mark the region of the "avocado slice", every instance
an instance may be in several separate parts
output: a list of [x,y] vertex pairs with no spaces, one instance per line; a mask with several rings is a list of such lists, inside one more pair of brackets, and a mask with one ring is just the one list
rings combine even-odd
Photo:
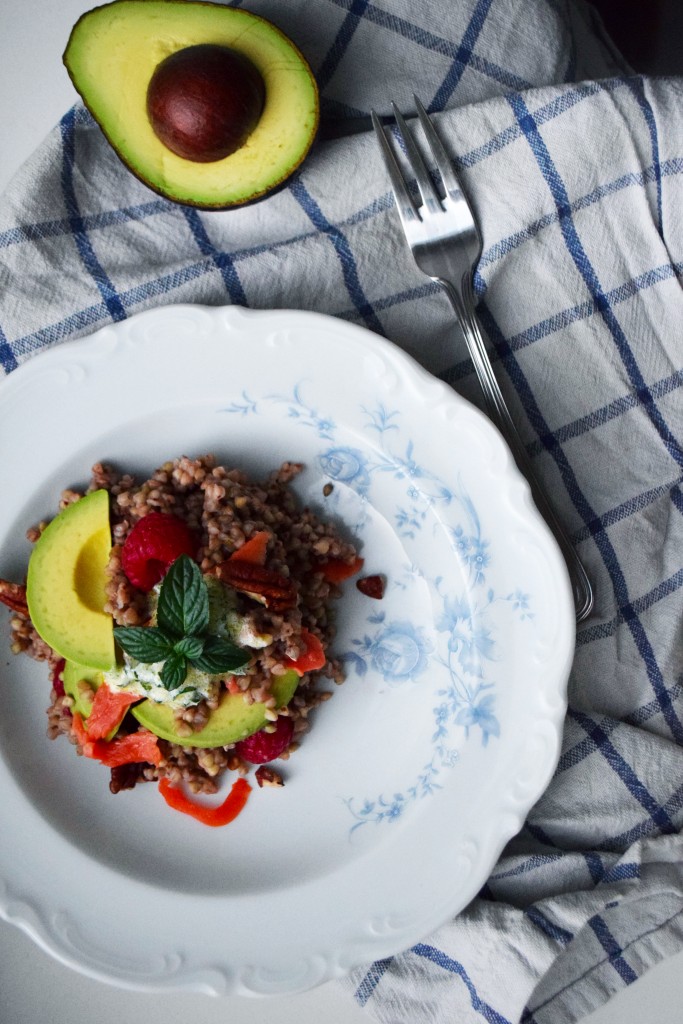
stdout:
[[[176,202],[208,209],[223,209],[253,201],[282,184],[298,167],[312,144],[319,121],[318,89],[308,64],[295,45],[270,22],[247,11],[201,0],[117,0],[85,13],[73,27],[63,59],[75,87],[119,157],[134,174],[155,191]],[[226,47],[248,60],[262,77],[266,96],[260,118],[242,146],[223,158],[202,163],[180,156],[165,145],[154,131],[147,110],[147,92],[157,68],[175,52],[207,44]]]
[[78,683],[84,681],[90,684],[93,693],[102,684],[103,678],[102,672],[89,666],[81,665],[66,659],[62,677],[65,692],[74,700],[73,711],[77,712],[84,719],[89,716],[92,704],[92,699],[82,693]]
[[[80,665],[67,660],[62,674],[62,678],[65,692],[75,700],[71,711],[78,713],[84,721],[89,718],[92,708],[92,702],[94,698],[94,692],[103,684],[103,672],[88,666]],[[105,739],[110,741],[116,735],[127,709],[123,709],[121,720],[115,724]],[[90,684],[92,695],[85,694],[79,684],[84,681]]]
[[[179,745],[200,748],[220,747],[237,742],[267,725],[265,706],[261,703],[247,704],[241,694],[231,694],[226,690],[219,705],[211,714],[206,726],[188,737],[179,735],[176,728],[173,709],[166,705],[146,700],[132,707],[131,712],[143,726],[161,738]],[[272,690],[279,708],[290,703],[301,677],[294,671],[289,670],[273,681]]]
[[104,612],[106,568],[111,548],[108,492],[103,489],[89,494],[63,509],[47,526],[36,543],[29,560],[27,579],[27,603],[32,624],[43,640],[65,659],[97,669],[107,670],[114,665],[115,657],[112,617]]

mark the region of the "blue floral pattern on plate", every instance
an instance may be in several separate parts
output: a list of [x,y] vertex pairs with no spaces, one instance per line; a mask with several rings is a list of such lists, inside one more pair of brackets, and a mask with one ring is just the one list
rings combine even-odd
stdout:
[[[395,535],[411,545],[430,524],[439,523],[462,570],[461,590],[454,589],[454,581],[438,575],[426,580],[437,610],[430,629],[382,610],[368,613],[362,635],[355,636],[338,656],[360,678],[371,670],[389,686],[423,685],[434,663],[446,669],[447,686],[440,685],[433,693],[432,724],[423,767],[412,783],[390,796],[348,797],[344,801],[355,821],[350,832],[370,823],[389,823],[400,819],[411,805],[441,788],[440,776],[459,762],[459,744],[476,738],[485,747],[502,733],[496,710],[497,693],[495,616],[489,613],[494,604],[523,620],[533,619],[530,596],[519,588],[502,596],[486,585],[492,556],[489,540],[483,535],[479,513],[459,479],[447,484],[421,463],[413,441],[403,435],[400,412],[379,404],[374,408],[361,407],[368,435],[377,443],[364,449],[344,442],[334,421],[322,415],[304,399],[305,382],[300,381],[289,395],[270,394],[260,401],[281,405],[286,416],[330,445],[319,450],[317,460],[321,472],[333,482],[354,493],[361,511],[351,528],[357,537],[366,530],[374,486],[385,487],[388,478],[398,489],[392,520]],[[259,415],[259,405],[245,393],[222,411],[241,416]],[[408,564],[391,582],[394,589],[407,588],[409,579],[423,574]]]
[[[127,987],[195,991],[198,982],[214,995],[243,991],[264,995],[312,987],[357,963],[393,955],[463,909],[481,885],[551,778],[560,753],[575,635],[572,595],[563,560],[499,436],[480,413],[393,345],[341,319],[297,311],[173,305],[151,309],[28,360],[5,380],[0,420],[9,432],[18,415],[27,425],[0,461],[2,551],[27,551],[23,526],[56,505],[65,480],[77,480],[103,455],[133,471],[147,471],[175,453],[214,453],[259,480],[292,456],[308,467],[293,484],[303,502],[358,534],[367,573],[385,572],[388,584],[382,602],[371,601],[348,582],[337,610],[337,650],[363,658],[368,668],[361,677],[350,664],[347,680],[287,768],[292,783],[277,801],[264,798],[224,836],[202,829],[192,833],[192,871],[188,873],[181,822],[150,792],[116,807],[102,801],[100,774],[35,729],[43,713],[39,664],[20,658],[0,742],[4,771],[0,823],[0,909],[60,960]],[[50,395],[66,381],[70,398],[57,431],[50,430]],[[101,934],[95,953],[87,939],[97,928],[103,909],[117,926]],[[232,925],[218,952],[212,937],[229,918]],[[76,884],[82,897],[65,909],[62,895]],[[406,871],[419,862],[420,885],[405,885]],[[101,826],[83,830],[83,806]],[[123,928],[129,939],[125,958],[116,934]],[[166,837],[148,858],[149,836]],[[272,915],[273,893],[283,913]],[[188,911],[178,920],[178,899]]]

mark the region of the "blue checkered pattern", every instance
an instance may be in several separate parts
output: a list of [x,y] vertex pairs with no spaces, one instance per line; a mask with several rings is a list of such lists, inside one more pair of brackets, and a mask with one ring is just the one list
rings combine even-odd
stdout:
[[[539,475],[579,549],[597,590],[595,611],[578,633],[562,757],[552,783],[471,907],[411,950],[357,970],[345,984],[358,1002],[385,1023],[439,1021],[556,1024],[574,1021],[683,943],[683,529],[683,82],[634,77],[616,54],[586,7],[564,0],[287,0],[249,3],[293,35],[311,61],[321,86],[324,123],[351,126],[372,107],[387,114],[391,98],[410,113],[414,90],[428,106],[464,178],[482,229],[485,250],[474,281],[499,378]],[[82,107],[71,109],[0,200],[0,364],[5,374],[42,349],[158,304],[179,302],[315,309],[362,324],[396,341],[474,402],[480,402],[476,381],[445,299],[416,269],[405,247],[374,138],[366,130],[320,142],[288,187],[252,208],[208,215],[158,199],[123,169]]]

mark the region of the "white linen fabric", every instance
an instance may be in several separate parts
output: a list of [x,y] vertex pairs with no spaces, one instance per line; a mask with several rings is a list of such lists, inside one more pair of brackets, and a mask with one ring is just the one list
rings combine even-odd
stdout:
[[635,76],[611,46],[589,7],[562,0],[287,0],[248,3],[290,33],[310,60],[322,89],[323,133],[301,170],[282,190],[254,206],[208,215],[155,196],[122,166],[83,107],[76,104],[17,175],[0,201],[0,364],[6,374],[43,349],[149,307],[178,302],[312,309],[360,323],[400,344],[478,404],[477,383],[445,298],[415,267],[402,236],[377,144],[363,119],[372,107],[388,116],[392,98],[410,115],[415,91],[427,106],[472,199],[485,244],[474,283],[497,374],[544,487],[573,537],[595,586],[596,608],[578,632],[561,761],[551,784],[503,855],[482,892],[461,914],[403,954],[360,968],[341,984],[383,1024],[445,1022],[574,1022],[683,944],[683,469],[683,81]]

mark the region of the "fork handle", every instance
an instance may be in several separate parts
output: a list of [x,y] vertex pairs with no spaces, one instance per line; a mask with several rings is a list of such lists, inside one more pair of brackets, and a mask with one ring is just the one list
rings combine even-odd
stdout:
[[[581,622],[589,615],[593,605],[593,594],[590,582],[583,566],[564,528],[538,482],[524,444],[513,421],[493,370],[474,308],[473,296],[460,294],[450,282],[438,278],[438,283],[443,287],[453,307],[464,334],[467,346],[484,395],[488,412],[508,443],[518,467],[529,483],[534,502],[553,533],[567,565],[574,599],[577,622]],[[463,287],[471,289],[471,284],[466,280]]]

